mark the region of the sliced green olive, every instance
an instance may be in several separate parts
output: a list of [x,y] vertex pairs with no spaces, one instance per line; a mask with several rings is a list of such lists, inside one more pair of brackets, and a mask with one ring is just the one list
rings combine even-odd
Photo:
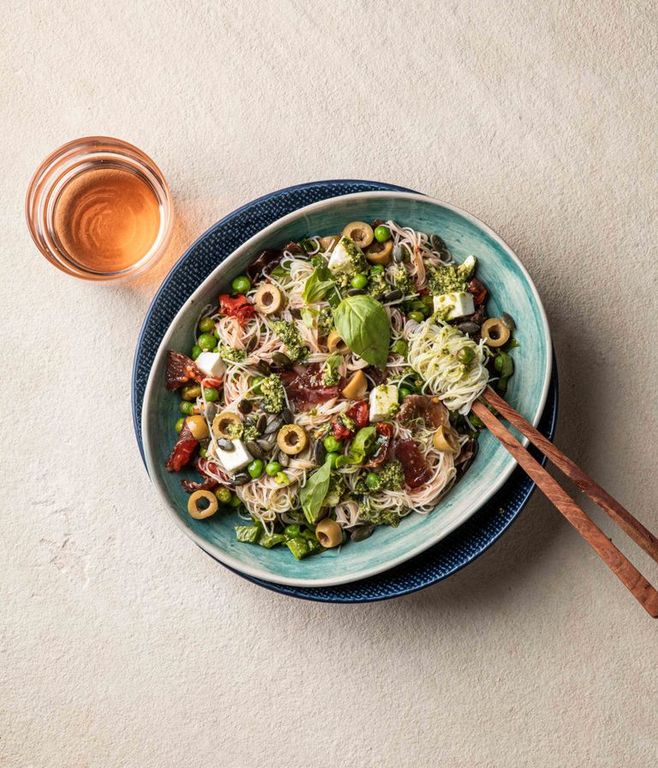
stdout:
[[323,251],[327,251],[331,249],[335,246],[339,239],[339,235],[331,235],[319,238],[320,245]]
[[348,347],[335,329],[333,329],[329,334],[327,338],[327,347],[329,352],[343,354],[348,351]]
[[[197,490],[190,495],[187,506],[188,512],[194,519],[204,519],[209,517],[216,513],[219,505],[218,500],[214,493],[206,490]],[[205,502],[203,505],[199,502]]]
[[343,538],[342,529],[336,521],[329,518],[325,518],[316,524],[315,533],[316,537],[320,543],[325,548],[333,548],[341,544]]
[[231,425],[239,425],[241,420],[238,414],[232,412],[224,411],[215,416],[212,423],[212,431],[214,436],[220,438],[231,438],[230,429]]
[[504,346],[510,338],[510,329],[498,318],[490,318],[483,323],[481,330],[481,337],[489,347],[496,348]]
[[280,450],[288,455],[296,455],[302,452],[308,444],[308,436],[303,428],[294,424],[289,424],[282,426],[277,435],[277,444]]
[[374,242],[369,246],[365,252],[366,259],[371,263],[375,264],[384,265],[390,263],[393,249],[393,242],[389,240],[385,242]]
[[207,423],[204,417],[200,415],[193,415],[186,418],[186,423],[195,439],[200,440],[207,438],[209,435],[209,431]]
[[343,230],[342,234],[352,240],[355,244],[361,248],[365,248],[373,242],[374,234],[372,227],[367,223],[360,221],[356,221],[348,223]]
[[459,443],[453,430],[445,426],[440,426],[435,432],[433,438],[433,444],[436,449],[440,451],[455,454],[459,451]]
[[254,303],[258,311],[266,315],[272,314],[280,310],[284,304],[284,298],[282,293],[278,287],[271,284],[264,284],[259,287],[254,296]]
[[367,380],[365,375],[362,370],[357,370],[351,377],[342,391],[342,395],[347,399],[354,400],[360,400],[365,396],[367,388]]

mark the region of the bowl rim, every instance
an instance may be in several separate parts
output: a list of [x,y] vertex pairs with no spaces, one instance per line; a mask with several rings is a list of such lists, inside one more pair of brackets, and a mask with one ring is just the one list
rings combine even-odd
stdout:
[[[539,293],[529,273],[515,252],[495,231],[473,214],[455,205],[421,193],[390,190],[358,192],[324,199],[299,208],[277,219],[256,233],[234,250],[214,268],[183,303],[170,323],[161,340],[152,362],[142,400],[141,429],[145,463],[149,477],[165,507],[177,526],[203,550],[230,568],[251,577],[272,583],[296,587],[330,587],[362,580],[389,570],[415,557],[444,539],[480,509],[507,481],[518,464],[513,459],[482,496],[466,505],[463,514],[442,531],[440,538],[430,537],[396,557],[351,574],[320,578],[287,577],[243,562],[202,537],[185,525],[177,509],[172,503],[157,476],[158,465],[155,460],[148,427],[149,405],[155,390],[159,385],[154,375],[167,351],[169,341],[181,317],[198,297],[205,292],[208,283],[214,281],[245,253],[253,249],[258,242],[281,227],[306,215],[330,208],[338,203],[374,199],[407,199],[442,207],[462,217],[480,229],[499,245],[516,264],[526,280],[537,307],[546,344],[545,373],[540,398],[530,421],[535,427],[542,415],[548,396],[552,371],[552,341],[547,316]],[[213,229],[213,225],[190,245],[188,251],[201,241]]]

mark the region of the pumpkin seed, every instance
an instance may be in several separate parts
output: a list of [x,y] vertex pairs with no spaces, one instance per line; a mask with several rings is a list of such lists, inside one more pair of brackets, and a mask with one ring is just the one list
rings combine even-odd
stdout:
[[403,262],[404,258],[404,254],[400,245],[399,244],[394,246],[392,255],[394,262],[399,263]]
[[267,417],[265,414],[261,414],[256,421],[255,425],[259,433],[262,434],[267,426]]
[[278,451],[277,460],[281,465],[285,468],[289,467],[290,463],[290,456],[286,454],[286,453],[282,451]]
[[227,452],[232,452],[235,450],[235,446],[232,441],[224,438],[220,438],[222,439],[217,440],[217,447]]
[[319,465],[324,463],[327,451],[323,444],[323,440],[319,440],[315,443],[313,455],[315,463]]
[[275,416],[268,424],[263,433],[265,435],[275,434],[283,424],[283,419],[279,416]]
[[264,451],[260,447],[256,441],[249,441],[245,444],[248,451],[254,458],[259,459],[264,458]]
[[503,313],[500,317],[502,324],[510,330],[514,330],[516,327],[515,321],[513,319],[508,313]]
[[475,323],[466,321],[460,324],[457,327],[462,333],[467,334],[475,334],[480,332],[480,326]]
[[281,352],[277,351],[272,354],[272,361],[278,366],[283,368],[287,368],[292,366],[292,361],[288,356]]
[[241,472],[234,475],[230,478],[230,481],[233,485],[238,486],[243,485],[249,482],[251,478],[249,474],[245,472]]
[[351,288],[346,292],[348,296],[352,296],[361,295],[365,294],[365,290],[363,289]]
[[373,533],[374,529],[374,525],[361,525],[351,531],[350,536],[350,540],[356,542],[362,541],[368,538]]
[[402,298],[402,291],[398,289],[394,289],[383,296],[381,300],[384,304]]
[[280,414],[280,418],[283,420],[283,424],[290,424],[294,423],[294,418],[293,414],[289,408],[284,408]]

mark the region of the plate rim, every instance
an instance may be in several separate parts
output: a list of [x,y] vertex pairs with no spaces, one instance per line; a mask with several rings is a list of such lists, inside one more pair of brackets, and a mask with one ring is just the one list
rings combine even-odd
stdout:
[[[354,574],[311,579],[278,575],[239,560],[202,537],[186,526],[152,470],[156,467],[146,423],[147,419],[147,404],[156,385],[155,371],[166,351],[167,344],[184,310],[205,290],[208,283],[215,280],[246,252],[254,247],[254,243],[278,228],[306,214],[321,211],[334,205],[338,199],[344,200],[403,198],[436,205],[460,215],[481,229],[511,257],[526,279],[538,309],[546,343],[545,375],[540,398],[530,421],[536,426],[544,410],[552,378],[552,346],[550,329],[541,297],[528,271],[511,247],[490,227],[468,211],[435,197],[401,189],[363,191],[325,198],[296,209],[278,218],[259,230],[232,251],[210,272],[184,301],[168,325],[152,361],[142,400],[141,431],[143,454],[148,473],[157,493],[175,524],[205,552],[229,568],[253,579],[275,585],[308,589],[343,586],[379,575],[413,559],[446,538],[484,506],[509,479],[517,465],[512,459],[484,495],[467,505],[462,515],[442,532],[441,538],[425,540],[397,557],[363,569]],[[154,297],[153,304],[172,279],[177,264],[227,219],[277,193],[271,193],[242,206],[218,221],[193,242],[172,268]],[[289,191],[306,185],[285,189]]]

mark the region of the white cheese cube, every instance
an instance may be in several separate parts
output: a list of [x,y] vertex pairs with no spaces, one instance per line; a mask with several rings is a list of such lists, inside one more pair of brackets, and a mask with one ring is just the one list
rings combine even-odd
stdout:
[[213,441],[213,452],[225,471],[229,473],[235,473],[245,468],[253,459],[241,439],[230,440],[234,447],[233,451],[228,451],[221,448]]
[[452,320],[475,312],[473,297],[470,293],[464,292],[452,292],[436,296],[435,294],[433,301],[434,307],[434,313],[439,312],[441,316],[448,320]]
[[201,352],[196,359],[195,362],[198,368],[205,374],[210,377],[221,377],[225,371],[225,365],[218,353],[208,352]]
[[329,269],[333,272],[350,272],[354,271],[354,265],[353,258],[349,251],[358,248],[348,237],[341,237],[333,250],[328,263]]
[[370,393],[369,400],[369,417],[371,422],[381,421],[392,417],[398,408],[398,388],[394,385],[383,384],[374,387]]

